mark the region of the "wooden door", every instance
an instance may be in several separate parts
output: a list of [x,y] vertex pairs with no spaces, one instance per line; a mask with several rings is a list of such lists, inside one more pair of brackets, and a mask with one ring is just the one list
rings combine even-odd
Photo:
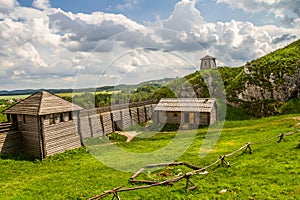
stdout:
[[184,123],[189,123],[189,113],[185,112],[184,115]]
[[195,117],[194,113],[189,113],[189,123],[191,124],[195,124]]

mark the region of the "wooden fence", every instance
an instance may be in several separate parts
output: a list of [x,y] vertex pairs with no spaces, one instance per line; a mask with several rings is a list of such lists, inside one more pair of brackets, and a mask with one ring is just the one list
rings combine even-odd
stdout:
[[[281,135],[274,136],[266,140],[258,141],[253,143],[249,142],[244,145],[238,149],[230,153],[221,156],[214,162],[204,167],[200,167],[193,165],[191,165],[194,170],[172,179],[166,180],[161,182],[141,181],[134,181],[134,178],[138,176],[142,172],[144,168],[142,168],[137,173],[130,177],[130,183],[146,183],[147,185],[140,186],[129,188],[123,188],[123,185],[110,190],[108,190],[101,194],[90,198],[90,200],[99,200],[104,198],[113,193],[113,198],[120,199],[119,193],[124,192],[145,189],[158,186],[165,185],[172,185],[177,182],[183,179],[186,179],[186,183],[185,190],[192,190],[196,188],[196,186],[190,179],[192,176],[200,174],[205,175],[208,173],[206,170],[220,163],[221,167],[225,166],[227,167],[231,167],[230,163],[226,159],[235,155],[240,152],[244,152],[248,151],[251,155],[253,152],[251,146],[258,145],[276,140],[278,139],[277,143],[280,143],[284,137],[285,137],[300,133],[300,130],[295,130],[297,131],[287,133],[279,134]],[[177,162],[178,163],[161,164],[149,165],[145,167],[145,168],[149,168],[154,166],[168,166],[185,164],[187,163]],[[297,147],[300,148],[300,140]]]
[[154,108],[156,104],[151,104],[154,102],[147,102],[132,103],[130,104],[114,105],[106,107],[102,107],[88,110],[83,110],[78,113],[77,119],[77,124],[78,132],[80,135],[81,139],[92,137],[97,137],[105,135],[113,132],[117,130],[123,130],[137,124],[145,122],[153,118],[154,114]]

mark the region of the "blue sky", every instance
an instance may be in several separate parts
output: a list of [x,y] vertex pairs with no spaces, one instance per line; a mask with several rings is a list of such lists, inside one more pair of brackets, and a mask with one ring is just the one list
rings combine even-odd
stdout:
[[208,54],[217,58],[217,66],[242,66],[246,62],[257,58],[286,45],[299,38],[300,32],[300,9],[300,0],[165,0],[161,1],[141,0],[18,0],[0,0],[0,89],[52,88],[95,87],[106,85],[114,85],[122,83],[131,84],[154,79],[182,76],[199,70],[199,59]]
[[[130,1],[122,0],[124,1],[116,0],[51,0],[50,3],[51,7],[56,8],[60,8],[65,11],[69,12],[78,13],[90,13],[99,11],[117,14],[122,14],[135,21],[142,23],[145,21],[154,21],[158,15],[162,19],[168,18],[172,12],[173,8],[176,3],[180,2],[180,0],[168,0],[158,1],[144,0],[136,1],[136,4],[132,3],[132,6],[126,7],[126,3]],[[251,13],[245,12],[241,9],[232,9],[228,4],[222,3],[217,3],[213,0],[201,0],[196,2],[196,7],[201,13],[207,22],[229,21],[232,19],[239,21],[248,21],[253,23],[259,25],[267,24],[271,22],[278,25],[283,25],[280,20],[275,18],[274,14],[265,12]],[[33,0],[18,0],[19,3],[24,6],[32,6]],[[121,8],[123,4],[124,8]]]

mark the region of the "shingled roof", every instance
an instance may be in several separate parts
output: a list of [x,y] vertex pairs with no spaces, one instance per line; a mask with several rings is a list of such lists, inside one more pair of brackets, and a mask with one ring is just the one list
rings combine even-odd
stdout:
[[216,105],[216,99],[212,98],[162,98],[155,108],[154,110],[157,111],[169,111],[173,112],[177,111],[182,112],[211,112],[213,107]]
[[206,56],[200,59],[201,60],[212,59],[216,60],[214,59],[217,59],[209,55],[206,55]]
[[15,105],[3,111],[3,113],[8,114],[20,114],[33,115],[37,116],[38,115],[45,115],[50,114],[67,112],[79,110],[82,110],[83,108],[67,101],[53,94],[46,91],[40,91],[32,95],[21,101]]

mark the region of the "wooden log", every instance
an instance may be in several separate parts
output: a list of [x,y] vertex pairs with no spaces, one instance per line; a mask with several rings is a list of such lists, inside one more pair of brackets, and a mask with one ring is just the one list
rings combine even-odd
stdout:
[[144,171],[144,168],[142,168],[132,176],[130,178],[131,180],[135,178]]

